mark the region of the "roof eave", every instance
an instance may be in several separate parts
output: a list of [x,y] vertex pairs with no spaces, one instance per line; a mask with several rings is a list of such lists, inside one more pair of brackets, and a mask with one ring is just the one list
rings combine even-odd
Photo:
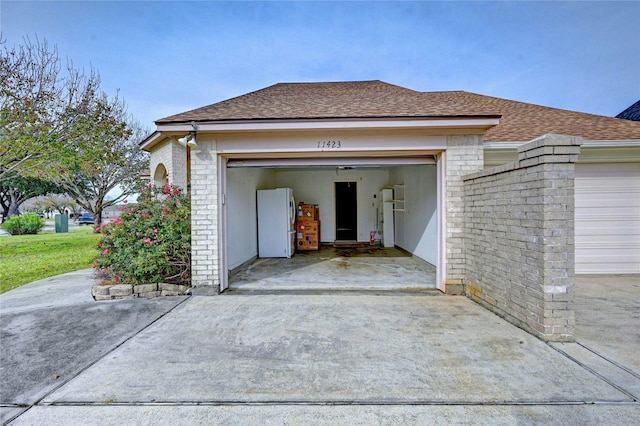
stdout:
[[[625,140],[584,140],[578,160],[579,163],[617,163],[640,162],[640,139],[627,139]],[[496,166],[517,160],[517,148],[522,145],[531,141],[506,141],[504,142],[484,142],[485,162],[485,166]]]
[[155,131],[139,143],[139,145],[142,150],[149,151],[155,145],[164,139],[164,135],[159,131]]
[[[499,124],[500,115],[472,115],[474,116],[410,117],[358,117],[336,118],[266,119],[240,120],[195,120],[198,127],[198,132],[205,132],[220,133],[237,132],[315,130],[376,129],[456,128],[454,129],[468,128],[481,129],[485,131]],[[176,122],[157,122],[157,130],[163,132],[187,132],[192,130],[191,120]]]

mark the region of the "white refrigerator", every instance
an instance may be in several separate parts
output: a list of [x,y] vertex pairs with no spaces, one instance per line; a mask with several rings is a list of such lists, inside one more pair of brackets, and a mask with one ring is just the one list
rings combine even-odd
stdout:
[[295,250],[295,235],[296,207],[292,189],[288,188],[278,188],[269,190],[257,190],[257,199],[258,237],[258,255],[260,258],[277,257],[283,257],[290,258],[293,254]]

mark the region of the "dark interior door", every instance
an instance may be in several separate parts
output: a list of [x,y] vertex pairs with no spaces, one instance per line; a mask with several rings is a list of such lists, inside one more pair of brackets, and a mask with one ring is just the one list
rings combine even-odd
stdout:
[[335,182],[335,202],[336,234],[336,240],[357,240],[357,186],[356,182]]

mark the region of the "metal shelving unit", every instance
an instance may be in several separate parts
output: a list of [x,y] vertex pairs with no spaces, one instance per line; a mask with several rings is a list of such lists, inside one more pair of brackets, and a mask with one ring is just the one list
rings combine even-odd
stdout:
[[394,198],[392,201],[394,205],[393,207],[393,211],[401,212],[405,212],[405,184],[394,184],[393,187],[394,191],[393,192]]

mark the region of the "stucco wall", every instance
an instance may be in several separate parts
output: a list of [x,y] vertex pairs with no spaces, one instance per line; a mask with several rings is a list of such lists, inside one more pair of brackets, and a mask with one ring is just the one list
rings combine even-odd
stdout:
[[228,269],[233,269],[258,255],[257,239],[256,194],[256,189],[269,189],[275,187],[275,169],[249,168],[233,168],[227,170],[227,199],[228,217],[227,221],[228,237],[227,245]]
[[404,184],[404,212],[395,212],[395,244],[418,257],[434,265],[437,263],[437,172],[435,166],[416,165],[392,168],[390,179],[392,183]]

